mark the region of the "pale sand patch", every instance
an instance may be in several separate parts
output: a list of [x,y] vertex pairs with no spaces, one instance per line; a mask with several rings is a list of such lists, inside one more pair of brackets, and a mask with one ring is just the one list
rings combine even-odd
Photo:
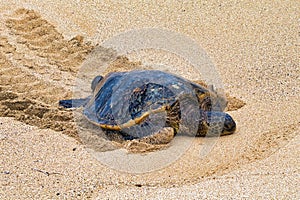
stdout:
[[[220,197],[228,198],[233,197],[238,198],[242,197],[261,198],[287,198],[296,199],[300,196],[297,188],[299,188],[299,150],[298,146],[300,140],[299,136],[294,137],[287,145],[266,159],[242,166],[237,170],[221,175],[216,175],[205,177],[195,184],[188,184],[189,180],[186,180],[186,184],[173,185],[172,182],[166,185],[156,184],[151,184],[151,179],[159,179],[158,177],[145,175],[147,177],[130,176],[122,173],[118,173],[102,165],[89,154],[76,140],[51,130],[42,130],[21,123],[9,118],[0,118],[1,128],[0,138],[1,152],[0,179],[2,186],[0,193],[1,199],[25,199],[30,197],[35,199],[54,198],[87,198],[92,197],[101,199],[105,197],[121,199],[128,197],[133,198],[189,198],[194,199]],[[294,131],[299,134],[299,127]]]

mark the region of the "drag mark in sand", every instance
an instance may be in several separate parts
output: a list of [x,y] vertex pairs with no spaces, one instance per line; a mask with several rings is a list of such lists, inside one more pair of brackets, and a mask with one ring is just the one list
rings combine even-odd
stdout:
[[5,25],[0,38],[0,72],[1,76],[0,85],[0,116],[13,117],[23,122],[43,128],[50,128],[57,131],[61,131],[66,134],[71,136],[77,138],[72,112],[57,107],[57,103],[59,99],[66,98],[71,96],[71,88],[75,78],[78,69],[81,63],[89,52],[93,49],[92,45],[84,42],[82,36],[77,36],[70,40],[65,40],[61,34],[49,23],[32,10],[20,9],[6,19],[2,19]]

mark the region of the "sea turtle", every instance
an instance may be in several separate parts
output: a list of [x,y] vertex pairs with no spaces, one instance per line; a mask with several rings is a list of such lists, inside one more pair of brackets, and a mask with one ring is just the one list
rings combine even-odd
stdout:
[[100,76],[96,76],[92,82],[91,87],[93,92],[91,96],[81,99],[60,100],[59,105],[67,108],[83,106],[83,113],[88,121],[109,132],[113,131],[121,134],[126,139],[133,139],[140,138],[152,135],[165,128],[173,130],[175,134],[180,132],[190,134],[196,136],[203,136],[207,135],[212,136],[233,134],[236,128],[236,124],[230,115],[223,112],[225,107],[216,93],[212,90],[173,74],[157,70],[134,70],[127,72],[114,72],[109,74],[104,77]]

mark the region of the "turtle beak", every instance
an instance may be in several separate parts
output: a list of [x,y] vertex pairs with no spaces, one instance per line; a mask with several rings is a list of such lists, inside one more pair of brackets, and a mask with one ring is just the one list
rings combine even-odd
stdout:
[[222,132],[221,136],[222,135],[228,135],[234,133],[236,129],[236,124],[232,117],[228,114],[226,114],[225,117],[224,124]]

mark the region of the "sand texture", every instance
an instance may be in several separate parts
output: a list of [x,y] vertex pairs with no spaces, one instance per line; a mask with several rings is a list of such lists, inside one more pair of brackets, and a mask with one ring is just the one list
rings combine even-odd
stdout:
[[[248,1],[241,3],[232,1],[224,2],[186,2],[160,1],[155,3],[121,2],[71,1],[0,1],[0,168],[0,199],[174,199],[300,199],[299,165],[300,98],[299,37],[299,3],[295,1],[275,2],[271,1],[259,2]],[[167,52],[156,50],[145,50],[124,55],[118,55],[114,49],[101,47],[102,42],[117,34],[127,30],[144,27],[167,28],[192,38],[204,49],[215,65],[221,77],[229,102],[227,110],[237,123],[238,129],[236,134],[215,139],[213,147],[206,156],[198,156],[209,141],[204,138],[179,137],[178,142],[190,141],[190,147],[173,163],[155,171],[141,174],[125,173],[111,168],[98,161],[89,152],[87,142],[96,150],[110,153],[123,148],[135,153],[156,151],[167,152],[168,147],[174,144],[149,144],[145,141],[124,142],[117,137],[107,139],[103,138],[95,140],[92,132],[85,139],[78,131],[78,123],[74,117],[79,113],[58,107],[58,100],[70,98],[83,87],[83,94],[90,92],[89,84],[95,73],[85,72],[82,66],[92,65],[90,69],[101,69],[99,73],[104,74],[114,71],[124,71],[134,69],[150,69],[151,63],[163,63],[166,71],[170,71],[197,82],[203,78],[195,74],[190,63]]]

